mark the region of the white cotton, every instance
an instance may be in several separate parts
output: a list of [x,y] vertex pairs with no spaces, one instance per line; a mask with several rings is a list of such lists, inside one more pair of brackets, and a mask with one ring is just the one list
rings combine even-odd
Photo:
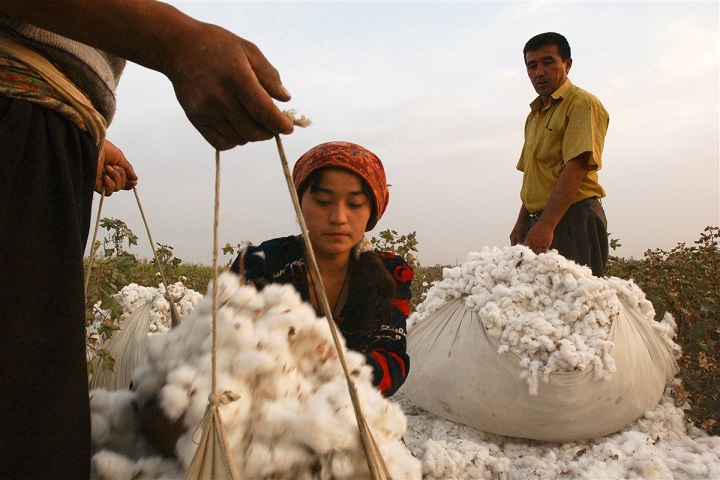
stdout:
[[591,440],[562,443],[541,442],[492,435],[436,416],[413,405],[401,390],[396,399],[406,414],[408,429],[404,436],[405,441],[416,457],[422,458],[423,478],[428,479],[485,479],[572,478],[585,479],[608,478],[650,478],[684,480],[703,478],[720,478],[720,437],[711,437],[699,429],[689,429],[682,409],[676,407],[668,390],[656,407],[618,433]]
[[594,379],[602,380],[617,370],[612,355],[613,343],[608,340],[611,327],[620,310],[620,298],[640,307],[645,316],[677,355],[679,348],[672,340],[675,334],[672,318],[659,322],[654,319],[654,310],[642,291],[632,282],[616,278],[598,278],[593,276],[590,269],[570,261],[553,251],[537,255],[525,246],[519,245],[502,249],[485,247],[479,252],[469,252],[466,262],[456,267],[443,269],[443,279],[433,284],[422,302],[408,320],[408,327],[417,325],[452,299],[464,296],[466,306],[477,312],[486,332],[499,341],[498,354],[510,351],[518,355],[527,370],[521,377],[527,381],[529,392],[536,392],[540,381],[548,381],[550,373],[580,371],[593,366]]
[[[241,478],[367,478],[369,473],[347,384],[327,320],[316,316],[314,310],[304,302],[291,286],[270,285],[260,293],[253,287],[241,285],[236,275],[222,274],[218,286],[219,308],[217,318],[218,341],[216,359],[217,392],[231,392],[234,400],[219,407],[231,453]],[[212,323],[210,302],[213,287],[179,326],[154,336],[146,364],[137,369],[133,378],[134,392],[129,392],[131,399],[139,406],[156,396],[165,415],[171,420],[181,419],[184,430],[175,447],[178,469],[187,469],[196,451],[212,385]],[[386,466],[400,478],[421,478],[421,464],[401,442],[407,426],[403,411],[383,397],[372,384],[372,370],[361,353],[347,351],[341,336],[341,345],[368,425],[382,451],[392,452],[392,456],[384,456]],[[159,478],[159,470],[139,467],[153,456],[139,439],[144,438],[137,427],[137,416],[130,411],[128,426],[135,425],[136,439],[128,438],[126,444],[137,446],[137,450],[117,446],[105,447],[129,462],[105,461],[103,465],[114,463],[150,478]],[[106,443],[117,433],[113,425],[101,416],[96,419],[98,437]],[[96,405],[110,405],[99,391]],[[98,460],[112,458],[103,454]]]
[[109,321],[121,327],[125,321],[138,309],[148,304],[152,307],[149,313],[148,335],[167,332],[170,328],[172,322],[169,303],[165,296],[166,293],[173,298],[177,312],[181,319],[195,308],[202,297],[200,293],[185,287],[180,281],[166,287],[161,283],[158,288],[140,286],[134,283],[127,285],[112,297],[122,306],[122,315],[118,318],[112,318],[110,309],[103,309],[99,301],[94,307],[94,322],[86,328],[87,343],[95,346],[87,351],[87,361],[92,360],[96,355],[96,351],[103,347],[108,339],[98,334],[97,330],[104,321]]
[[151,479],[166,480],[181,478],[182,472],[177,462],[157,456],[146,457],[136,462],[128,458],[111,451],[105,450],[93,455],[91,466],[91,478],[98,480],[113,480],[128,479],[147,480]]
[[304,128],[312,125],[311,120],[304,115],[298,116],[296,110],[282,110],[283,115],[287,117],[293,124],[293,125],[298,126]]
[[135,463],[130,459],[111,451],[100,451],[93,456],[91,466],[93,478],[105,480],[126,479],[134,478],[135,468]]

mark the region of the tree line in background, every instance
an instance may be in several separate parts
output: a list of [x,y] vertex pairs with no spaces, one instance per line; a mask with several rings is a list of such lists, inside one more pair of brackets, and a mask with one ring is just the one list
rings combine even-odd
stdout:
[[[642,289],[654,306],[658,319],[670,311],[678,326],[677,343],[681,345],[683,353],[679,361],[682,384],[674,389],[674,395],[679,405],[686,404],[692,408],[686,412],[689,419],[712,435],[720,434],[720,228],[708,226],[691,246],[681,243],[669,251],[658,249],[646,251],[641,259],[610,257],[607,275],[632,280]],[[103,309],[112,311],[103,327],[110,334],[119,327],[110,319],[121,317],[121,307],[112,296],[129,283],[155,288],[162,282],[154,260],[141,259],[129,251],[139,240],[121,219],[103,218],[99,226],[108,232],[106,238],[95,242],[86,296],[86,318],[89,325],[95,317],[95,307],[100,301]],[[418,242],[416,232],[400,235],[397,231],[387,229],[370,239],[377,248],[402,255],[416,273],[412,288],[411,312],[421,302],[434,281],[442,279],[444,268],[452,265],[421,266],[417,258]],[[186,263],[174,256],[172,246],[158,243],[155,249],[160,264],[169,282],[181,281],[186,287],[204,294],[212,277],[212,266]],[[222,268],[227,268],[248,241],[236,245],[226,244],[222,251],[224,256],[231,255]],[[611,246],[614,250],[621,245],[617,239],[611,239]]]

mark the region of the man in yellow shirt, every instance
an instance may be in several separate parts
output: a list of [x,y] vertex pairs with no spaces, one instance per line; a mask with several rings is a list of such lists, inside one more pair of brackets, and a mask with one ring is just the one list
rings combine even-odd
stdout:
[[567,258],[591,267],[595,276],[603,276],[608,256],[607,222],[600,200],[606,193],[598,182],[598,172],[602,165],[602,151],[609,121],[608,113],[596,97],[572,84],[568,77],[572,62],[570,47],[564,36],[552,31],[534,36],[526,44],[523,51],[527,72],[532,84],[539,96],[530,104],[531,110],[525,122],[525,140],[517,168],[524,173],[521,194],[522,205],[515,225],[510,235],[511,245],[524,244],[538,254],[554,249]]

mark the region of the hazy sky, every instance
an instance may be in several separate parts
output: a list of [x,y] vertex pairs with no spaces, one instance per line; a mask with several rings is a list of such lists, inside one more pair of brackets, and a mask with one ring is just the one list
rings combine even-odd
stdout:
[[[291,165],[303,152],[323,141],[344,140],[361,144],[379,155],[385,166],[392,193],[388,210],[371,235],[388,228],[402,233],[417,232],[421,265],[456,264],[484,246],[506,246],[520,206],[521,173],[515,169],[523,138],[523,123],[535,94],[523,67],[522,48],[529,37],[548,30],[565,34],[572,48],[573,65],[569,77],[575,84],[597,95],[611,115],[599,180],[608,193],[604,203],[612,238],[618,238],[623,246],[611,254],[640,258],[648,248],[670,249],[680,242],[693,243],[707,225],[720,226],[719,2],[508,2],[253,2],[169,1],[188,15],[219,25],[257,44],[277,69],[293,98],[286,106],[310,117],[315,125],[282,138]],[[141,178],[137,189],[155,241],[173,246],[175,255],[187,262],[212,263],[214,151],[193,128],[177,103],[169,81],[160,74],[129,63],[117,91],[118,111],[107,137],[125,152]],[[274,140],[222,152],[220,243],[261,240],[299,232]],[[139,256],[152,256],[133,192],[121,192],[105,200],[102,216],[123,219],[140,238]]]

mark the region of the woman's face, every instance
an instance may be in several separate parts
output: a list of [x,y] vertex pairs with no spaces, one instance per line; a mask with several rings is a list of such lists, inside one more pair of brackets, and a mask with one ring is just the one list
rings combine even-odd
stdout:
[[322,171],[317,187],[308,187],[304,192],[301,199],[301,206],[315,254],[319,256],[333,256],[349,253],[363,236],[371,214],[371,203],[363,188],[362,180],[356,175],[346,170],[330,168]]

